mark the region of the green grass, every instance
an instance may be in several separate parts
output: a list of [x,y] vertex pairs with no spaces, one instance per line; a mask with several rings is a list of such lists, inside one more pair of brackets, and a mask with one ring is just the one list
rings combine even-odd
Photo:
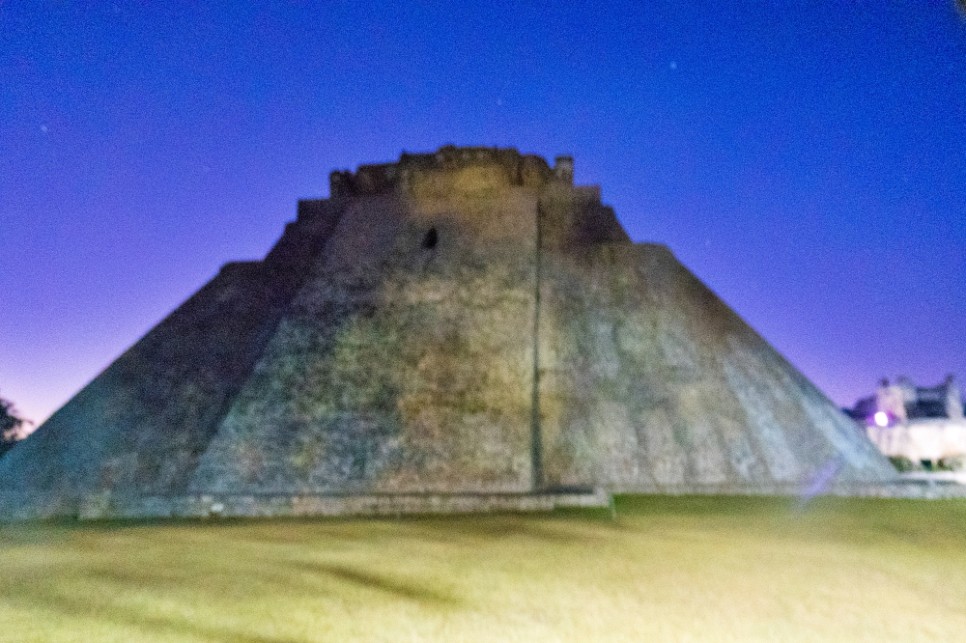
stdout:
[[783,499],[626,497],[619,499],[616,523],[604,512],[371,520],[290,520],[209,522],[56,524],[0,527],[0,641],[165,641],[440,640],[444,641],[797,640],[962,640],[966,635],[966,501],[819,500],[802,509]]

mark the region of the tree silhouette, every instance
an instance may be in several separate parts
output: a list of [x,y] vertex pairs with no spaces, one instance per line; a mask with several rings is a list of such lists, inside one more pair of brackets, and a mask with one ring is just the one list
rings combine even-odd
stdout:
[[12,402],[0,397],[0,456],[7,452],[16,442],[24,437],[22,429],[31,422],[19,416],[17,412],[14,408]]

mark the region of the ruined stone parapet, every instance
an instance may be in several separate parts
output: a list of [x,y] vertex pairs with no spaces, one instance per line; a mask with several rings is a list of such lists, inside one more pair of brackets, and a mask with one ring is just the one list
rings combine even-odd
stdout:
[[557,180],[565,183],[571,185],[573,184],[574,172],[574,161],[572,156],[557,156],[555,160],[554,175]]
[[[444,146],[434,153],[424,154],[402,153],[397,163],[361,165],[355,173],[344,169],[330,173],[330,197],[335,198],[389,193],[395,191],[425,193],[427,186],[443,183],[446,189],[490,189],[515,186],[539,188],[550,183],[573,184],[574,163],[572,156],[557,156],[553,168],[540,156],[522,153],[511,148],[467,147]],[[452,180],[440,181],[441,174]]]

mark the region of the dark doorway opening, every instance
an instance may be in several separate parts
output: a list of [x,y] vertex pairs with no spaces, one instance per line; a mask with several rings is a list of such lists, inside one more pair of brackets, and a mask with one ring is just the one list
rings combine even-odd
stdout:
[[435,227],[429,229],[424,238],[422,242],[422,247],[426,249],[431,249],[435,248],[438,242],[438,235],[437,231]]

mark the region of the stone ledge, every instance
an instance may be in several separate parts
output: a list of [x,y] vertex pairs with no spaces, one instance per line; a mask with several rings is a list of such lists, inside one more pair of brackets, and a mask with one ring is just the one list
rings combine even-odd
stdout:
[[[9,493],[0,494],[0,523],[61,518],[75,518],[81,520],[120,519],[302,517],[377,517],[409,515],[448,515],[517,512],[547,512],[563,508],[603,508],[611,506],[611,492],[599,489],[551,491],[543,493],[492,493],[334,494],[200,494],[170,497],[97,494],[71,497],[36,494],[25,495]],[[966,485],[939,481],[902,480],[898,482],[838,484],[817,491],[796,484],[755,487],[738,487],[731,485],[649,486],[623,490],[619,493],[671,496],[775,496],[809,500],[819,496],[929,500],[966,499]]]
[[94,494],[71,498],[26,498],[0,497],[0,521],[18,521],[57,518],[76,518],[80,520],[119,519],[269,517],[295,517],[326,516],[330,517],[465,514],[509,512],[548,512],[561,508],[607,508],[611,502],[611,494],[596,488],[585,492],[425,494],[202,494],[169,497],[153,496],[122,496],[107,494]]
[[702,495],[713,496],[772,496],[802,498],[808,498],[824,496],[866,498],[886,498],[932,500],[953,499],[966,499],[966,484],[944,481],[899,479],[891,482],[873,482],[837,483],[816,490],[812,485],[798,484],[751,486],[721,485],[659,485],[636,487],[632,489],[622,489],[614,493],[623,494],[661,495],[670,496]]

